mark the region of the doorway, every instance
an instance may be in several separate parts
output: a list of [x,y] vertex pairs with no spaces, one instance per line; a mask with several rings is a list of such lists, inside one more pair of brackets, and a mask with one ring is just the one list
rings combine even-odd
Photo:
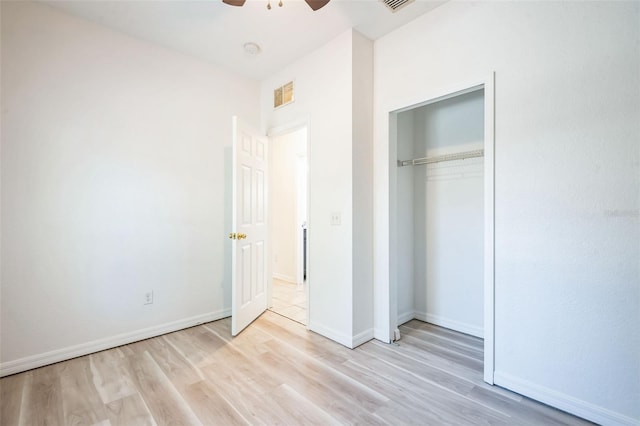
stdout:
[[269,187],[270,209],[269,232],[270,236],[271,304],[270,310],[305,325],[308,323],[308,258],[307,254],[308,212],[308,192],[307,126],[302,126],[294,129],[270,135],[270,183]]
[[[484,381],[493,385],[494,358],[494,79],[492,74],[487,80],[462,86],[458,89],[425,96],[424,100],[389,108],[388,182],[389,206],[389,235],[388,239],[389,273],[389,332],[392,337],[399,337],[398,325],[415,318],[484,338]],[[471,282],[474,288],[468,290],[458,284]],[[461,256],[470,258],[459,262]]]
[[398,324],[416,319],[477,337],[483,337],[483,147],[484,91],[481,89],[403,111],[397,115],[397,155],[399,159],[397,174],[398,249]]

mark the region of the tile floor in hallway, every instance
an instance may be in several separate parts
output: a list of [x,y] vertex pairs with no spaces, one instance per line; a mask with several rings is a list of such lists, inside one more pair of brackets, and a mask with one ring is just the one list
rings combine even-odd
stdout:
[[272,290],[272,306],[270,310],[276,313],[300,323],[306,325],[307,320],[306,299],[306,280],[304,285],[299,285],[280,280],[274,278]]

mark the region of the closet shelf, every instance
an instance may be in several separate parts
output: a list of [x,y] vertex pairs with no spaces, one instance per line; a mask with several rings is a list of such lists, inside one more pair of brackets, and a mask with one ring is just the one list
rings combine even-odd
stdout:
[[463,160],[469,158],[484,157],[484,149],[479,149],[481,150],[476,150],[456,153],[443,155],[439,156],[418,158],[410,160],[398,160],[398,167],[419,165],[436,163],[441,162],[457,160]]

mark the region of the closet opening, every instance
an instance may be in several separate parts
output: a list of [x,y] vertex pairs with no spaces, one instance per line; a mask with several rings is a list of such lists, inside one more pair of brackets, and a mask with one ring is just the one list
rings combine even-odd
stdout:
[[399,326],[413,320],[417,320],[484,339],[485,382],[493,383],[493,94],[482,84],[425,101],[390,113],[390,222],[391,288],[396,294],[391,299],[391,325],[399,337]]
[[307,126],[276,133],[270,137],[270,181],[269,185],[270,213],[269,218],[271,289],[271,297],[270,310],[305,325],[308,321],[308,264],[307,247],[308,217]]

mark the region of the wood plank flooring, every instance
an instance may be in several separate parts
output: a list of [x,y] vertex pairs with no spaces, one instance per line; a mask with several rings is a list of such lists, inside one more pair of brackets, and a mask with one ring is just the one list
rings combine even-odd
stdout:
[[469,425],[473,424],[536,425],[544,424],[575,425],[590,423],[500,388],[487,385],[482,381],[482,340],[414,320],[401,327],[402,338],[398,345],[371,341],[352,351],[307,330],[303,326],[271,312],[267,312],[235,338],[231,339],[229,318],[0,379],[0,424],[4,426],[39,425],[229,425],[242,424],[275,425],[337,424],[396,425]]

